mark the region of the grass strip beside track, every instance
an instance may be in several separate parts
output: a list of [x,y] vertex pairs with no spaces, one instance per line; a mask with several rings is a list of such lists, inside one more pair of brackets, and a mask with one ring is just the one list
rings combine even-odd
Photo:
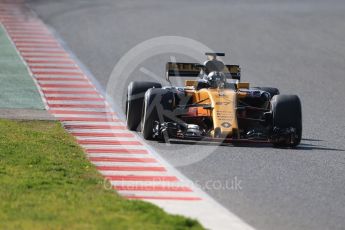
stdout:
[[38,121],[12,121],[0,119],[0,229],[202,229],[198,222],[181,216],[169,215],[159,208],[151,204],[140,201],[125,200],[111,190],[105,188],[102,177],[88,160],[83,152],[72,137],[66,133],[58,122]]
[[35,84],[26,67],[13,45],[10,41],[0,22],[0,108],[9,108],[32,109],[39,109],[44,110],[44,105],[40,95]]

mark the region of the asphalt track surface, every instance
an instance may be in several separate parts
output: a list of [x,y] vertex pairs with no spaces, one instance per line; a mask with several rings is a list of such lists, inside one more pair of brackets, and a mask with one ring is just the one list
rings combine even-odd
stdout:
[[[241,65],[243,80],[248,81],[258,86],[276,86],[284,93],[299,94],[303,104],[303,117],[304,131],[302,143],[298,149],[275,149],[268,146],[261,147],[255,146],[246,147],[189,145],[178,144],[168,146],[160,143],[150,142],[151,146],[180,171],[192,180],[203,186],[209,185],[216,181],[216,188],[204,189],[220,203],[251,225],[258,229],[344,229],[345,223],[345,115],[345,2],[340,0],[324,1],[311,0],[293,1],[254,0],[250,1],[170,1],[152,0],[138,1],[38,0],[29,2],[40,17],[58,33],[68,46],[93,74],[104,89],[115,65],[126,52],[139,43],[158,36],[171,35],[188,37],[200,42],[217,51],[223,51],[229,54],[224,61]],[[164,55],[145,61],[142,66],[163,77],[164,66],[170,55]],[[219,189],[217,183],[233,182],[240,179],[240,186],[236,189]],[[137,70],[130,79],[142,80],[148,77]],[[188,61],[188,57],[178,57],[177,61]],[[210,152],[199,159],[198,153]],[[182,162],[193,162],[184,166]],[[120,95],[116,100],[124,99]],[[119,82],[123,80],[119,75]]]

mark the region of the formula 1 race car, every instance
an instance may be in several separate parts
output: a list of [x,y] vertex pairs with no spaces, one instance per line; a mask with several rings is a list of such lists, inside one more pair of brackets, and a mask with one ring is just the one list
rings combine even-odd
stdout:
[[[302,135],[302,118],[301,103],[299,97],[295,95],[280,95],[278,89],[269,87],[250,87],[249,83],[241,81],[240,67],[236,65],[226,65],[216,57],[225,55],[223,53],[206,53],[208,59],[204,64],[194,63],[177,63],[167,62],[166,67],[166,78],[170,85],[163,87],[159,83],[151,82],[131,82],[128,87],[126,106],[127,125],[130,130],[136,130],[141,129],[144,138],[149,140],[156,139],[166,141],[170,140],[213,141],[224,143],[271,143],[277,147],[295,147],[300,143]],[[185,87],[171,86],[170,76],[187,77],[193,77],[197,80],[185,80]]]

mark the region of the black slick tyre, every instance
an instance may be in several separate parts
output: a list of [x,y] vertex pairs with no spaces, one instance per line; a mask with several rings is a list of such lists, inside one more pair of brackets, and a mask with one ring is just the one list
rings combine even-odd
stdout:
[[129,84],[127,92],[126,109],[127,126],[129,130],[136,131],[139,125],[140,125],[142,108],[143,106],[144,96],[146,91],[151,88],[160,88],[162,87],[160,83],[150,82],[138,82],[134,81]]
[[302,112],[300,98],[296,95],[277,95],[272,98],[271,102],[272,118],[272,128],[277,130],[281,130],[293,128],[295,132],[294,138],[289,138],[289,140],[282,138],[276,138],[273,142],[274,146],[279,147],[296,147],[301,142],[302,134]]
[[162,123],[167,119],[165,111],[172,111],[174,97],[173,93],[169,91],[164,89],[153,88],[148,90],[145,94],[143,105],[141,123],[141,129],[144,139],[149,140],[154,139],[154,129],[157,122]]

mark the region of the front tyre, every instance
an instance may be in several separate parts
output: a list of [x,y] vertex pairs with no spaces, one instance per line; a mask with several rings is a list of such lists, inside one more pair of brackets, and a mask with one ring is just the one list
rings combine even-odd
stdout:
[[164,122],[169,116],[166,115],[171,114],[174,102],[174,94],[170,91],[163,89],[152,88],[148,90],[145,94],[143,105],[142,115],[141,122],[141,129],[144,139],[149,140],[153,140],[155,135],[154,131],[157,127],[157,121],[159,125]]
[[302,136],[302,112],[300,98],[296,95],[277,95],[272,98],[271,102],[272,120],[272,142],[275,147],[295,147],[300,144]]
[[139,126],[141,119],[141,114],[143,105],[144,97],[146,91],[151,88],[162,88],[161,84],[153,82],[138,82],[134,81],[129,84],[127,92],[126,109],[127,126],[129,130],[136,131],[138,126]]

